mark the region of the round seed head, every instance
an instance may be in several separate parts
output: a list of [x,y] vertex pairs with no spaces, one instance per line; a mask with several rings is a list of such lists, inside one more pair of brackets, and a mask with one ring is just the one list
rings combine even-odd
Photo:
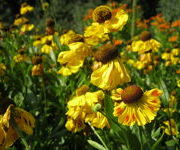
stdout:
[[143,96],[143,92],[141,88],[135,85],[133,85],[126,87],[122,92],[121,97],[124,103],[128,103],[127,104],[136,102],[137,101]]

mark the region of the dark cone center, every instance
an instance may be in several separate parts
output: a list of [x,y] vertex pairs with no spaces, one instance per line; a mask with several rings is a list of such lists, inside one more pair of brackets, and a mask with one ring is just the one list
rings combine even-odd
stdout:
[[121,97],[123,101],[123,102],[127,104],[136,102],[143,96],[143,92],[141,88],[135,85],[133,85],[126,87],[122,92]]

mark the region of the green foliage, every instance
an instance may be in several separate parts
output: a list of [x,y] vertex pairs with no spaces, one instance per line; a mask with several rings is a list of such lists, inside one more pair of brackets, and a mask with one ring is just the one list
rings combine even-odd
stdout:
[[180,1],[178,0],[160,0],[159,3],[159,8],[157,8],[157,11],[163,14],[167,20],[168,21],[172,21],[180,19],[180,9],[179,11]]

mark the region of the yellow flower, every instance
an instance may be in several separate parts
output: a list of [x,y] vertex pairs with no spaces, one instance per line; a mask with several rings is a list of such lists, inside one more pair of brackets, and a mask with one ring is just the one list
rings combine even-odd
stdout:
[[44,67],[43,64],[36,64],[38,65],[34,65],[31,71],[32,76],[38,76],[42,75],[44,71]]
[[43,44],[48,43],[53,41],[53,35],[49,35],[45,36],[41,38],[41,44]]
[[31,135],[33,133],[33,129],[35,126],[35,120],[33,116],[28,112],[20,108],[16,107],[13,105],[9,105],[9,106],[6,111],[4,115],[0,115],[0,149],[4,149],[10,147],[19,137],[18,133],[16,131],[13,127],[11,123],[12,120],[18,127],[20,129],[26,133]]
[[83,121],[79,119],[73,120],[75,119],[69,118],[68,119],[65,125],[65,126],[68,131],[74,132],[78,132],[85,128],[85,125]]
[[31,31],[34,27],[34,25],[32,24],[25,24],[21,27],[20,31],[23,32]]
[[160,46],[160,43],[154,39],[149,39],[151,40],[144,41],[140,40],[136,41],[133,41],[131,45],[131,50],[135,52],[139,52],[137,53],[141,54],[151,50],[154,52],[157,52]]
[[20,14],[23,15],[29,12],[33,11],[34,7],[31,6],[25,3],[24,2],[21,6],[20,10]]
[[175,55],[173,56],[178,56],[180,53],[180,48],[175,48],[171,50],[171,54]]
[[169,121],[164,121],[163,123],[164,125],[160,128],[163,128],[165,133],[168,135],[178,135],[179,133],[176,126],[176,121],[175,123],[174,119],[170,119],[170,121],[168,120]]
[[[93,106],[94,108],[96,104],[102,104],[102,101],[104,97],[104,93],[100,90],[95,92],[88,92],[86,91],[87,89],[84,91],[84,86],[83,86],[81,91],[83,91],[85,92],[76,92],[79,94],[81,93],[82,95],[77,95],[70,100],[67,105],[68,109],[67,113],[66,114],[68,117],[68,119],[66,123],[66,128],[70,131],[75,132],[79,131],[85,127],[85,123],[90,123],[90,125],[91,125],[98,128],[103,128],[106,126],[108,126],[108,122],[107,120],[101,113],[93,111]],[[80,90],[79,88],[78,91]]]
[[13,60],[17,63],[28,61],[30,59],[24,54],[17,54],[17,55],[13,57]]
[[43,53],[50,54],[51,51],[53,51],[53,47],[50,45],[46,44],[42,46],[41,49],[42,54]]
[[89,56],[91,54],[91,50],[89,46],[86,44],[82,42],[74,42],[76,43],[69,44],[69,48],[70,50],[62,52],[61,51],[58,57],[58,59],[57,61],[62,65],[63,65],[59,71],[57,72],[60,74],[65,75],[63,76],[68,76],[79,71],[80,67],[82,67],[84,62],[85,57]]
[[121,99],[121,94],[123,90],[120,88],[118,88],[111,91],[111,98],[116,101],[122,100]]
[[0,115],[0,136],[1,134],[0,139],[0,150],[4,150],[8,148],[13,145],[13,144],[19,137],[19,136],[13,128],[12,126],[11,126],[5,130],[4,127],[5,129],[3,122],[2,123],[3,117],[4,116]]
[[180,87],[180,79],[178,79],[177,82],[177,86]]
[[17,26],[25,23],[29,21],[27,18],[23,17],[15,19],[14,24],[15,25]]
[[33,133],[33,129],[35,126],[35,118],[28,112],[20,108],[16,107],[14,108],[15,118],[14,116],[15,121],[19,128],[27,134],[32,135]]
[[123,10],[122,9],[118,9],[115,11],[111,11],[111,10],[108,6],[102,5],[98,7],[93,11],[93,20],[98,23],[103,25],[108,31],[109,32],[116,32],[122,30],[123,26],[127,23],[128,18],[128,14]]
[[104,90],[110,90],[114,88],[119,85],[121,85],[125,83],[130,82],[131,79],[125,67],[119,58],[118,58],[116,59],[115,59],[106,63],[107,64],[102,64],[102,66],[95,70],[93,72],[91,75],[91,80],[90,82],[94,85],[95,85]]
[[87,122],[89,122],[91,126],[98,128],[102,128],[101,129],[107,126],[109,126],[107,121],[106,117],[105,117],[99,112],[95,113],[89,113],[86,115],[85,122],[89,123]]
[[37,47],[41,45],[41,43],[42,45],[41,40],[36,40],[32,43],[34,44],[32,45]]
[[165,60],[170,60],[170,59],[173,55],[169,53],[162,53],[162,54],[161,58]]
[[92,25],[87,27],[86,28],[84,32],[84,37],[85,43],[90,44],[88,45],[93,45],[93,46],[105,41],[109,40],[108,31],[102,24],[96,23],[92,23]]
[[3,76],[4,75],[7,68],[6,67],[2,62],[0,65],[0,76]]
[[68,45],[75,42],[83,42],[83,36],[79,34],[76,34],[74,31],[70,30],[68,32],[62,35],[61,35],[60,39],[60,43],[63,45]]
[[158,109],[159,111],[160,105],[160,101],[159,97],[162,93],[163,92],[158,89],[154,89],[147,91],[143,93],[143,92],[140,87],[134,85],[126,88],[120,93],[121,97],[121,101],[115,104],[114,111],[113,115],[118,117],[118,122],[123,124],[124,125],[131,126],[135,124],[139,125],[137,126],[142,126],[146,124],[151,122],[155,117],[157,114]]

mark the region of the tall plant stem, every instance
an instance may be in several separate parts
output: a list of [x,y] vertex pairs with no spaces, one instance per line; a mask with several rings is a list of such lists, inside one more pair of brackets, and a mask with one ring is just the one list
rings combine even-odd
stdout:
[[101,142],[106,150],[109,150],[109,148],[108,148],[103,140],[94,128],[95,127],[91,126],[90,122],[89,124],[90,126],[93,131],[98,138]]

